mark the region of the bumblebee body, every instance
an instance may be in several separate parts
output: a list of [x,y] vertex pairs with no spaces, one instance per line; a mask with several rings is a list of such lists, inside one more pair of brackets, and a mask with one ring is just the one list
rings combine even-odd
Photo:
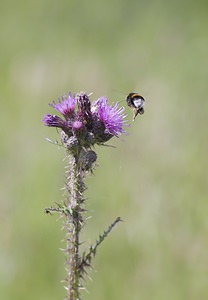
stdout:
[[129,94],[126,99],[127,105],[133,109],[133,122],[138,114],[142,115],[144,112],[144,104],[145,100],[141,95],[132,92],[132,93]]

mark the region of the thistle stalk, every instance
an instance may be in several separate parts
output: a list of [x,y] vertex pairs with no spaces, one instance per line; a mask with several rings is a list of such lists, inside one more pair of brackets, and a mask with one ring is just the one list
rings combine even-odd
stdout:
[[88,250],[80,254],[80,233],[84,225],[84,219],[83,215],[85,211],[84,205],[85,199],[82,195],[86,189],[84,181],[87,174],[93,172],[97,156],[92,149],[96,145],[102,145],[114,136],[118,137],[120,134],[126,132],[123,130],[125,114],[123,114],[124,108],[118,108],[118,104],[110,107],[106,98],[102,97],[92,103],[92,108],[89,98],[85,93],[82,92],[74,97],[70,94],[64,97],[57,103],[49,104],[65,117],[63,119],[55,115],[45,115],[43,121],[46,126],[60,128],[61,130],[61,145],[66,149],[66,158],[69,162],[66,173],[66,179],[64,197],[63,202],[55,207],[46,208],[45,212],[51,214],[57,212],[64,218],[63,227],[66,233],[65,237],[66,247],[64,250],[66,258],[65,267],[67,274],[65,280],[65,287],[67,291],[66,300],[81,300],[80,296],[81,280],[87,272],[86,269],[91,266],[91,260],[95,255],[98,247],[108,235],[117,223],[122,220],[119,217],[115,219],[98,239],[95,244],[90,246]]

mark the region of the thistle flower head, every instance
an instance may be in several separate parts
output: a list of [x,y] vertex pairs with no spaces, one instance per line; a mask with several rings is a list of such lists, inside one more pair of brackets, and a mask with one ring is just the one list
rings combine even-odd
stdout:
[[66,123],[59,117],[55,115],[52,115],[48,114],[44,116],[42,120],[45,126],[51,127],[55,127],[65,129],[63,128],[67,127]]
[[124,107],[119,108],[117,102],[114,106],[108,105],[108,101],[105,97],[101,97],[96,101],[94,103],[94,108],[95,112],[98,116],[99,121],[103,124],[105,128],[104,132],[107,134],[118,137],[120,133],[121,134],[125,132],[123,129],[124,123],[124,119],[126,116],[124,113]]
[[66,95],[62,96],[62,100],[58,99],[58,103],[54,103],[56,102],[54,100],[52,104],[48,104],[62,114],[65,118],[70,117],[70,113],[71,115],[74,111],[76,104],[76,98],[73,98],[71,92],[70,94],[69,92],[68,97]]

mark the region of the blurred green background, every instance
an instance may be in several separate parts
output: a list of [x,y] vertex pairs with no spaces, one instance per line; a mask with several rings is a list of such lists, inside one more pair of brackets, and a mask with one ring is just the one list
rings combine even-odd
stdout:
[[60,231],[61,223],[56,221],[56,216],[44,215],[44,208],[61,199],[64,176],[63,150],[45,141],[45,136],[55,140],[58,136],[55,130],[43,126],[41,119],[44,114],[54,112],[47,104],[68,91],[77,92],[82,90],[94,93],[91,99],[104,95],[112,102],[124,100],[128,93],[134,91],[141,93],[146,99],[146,112],[133,123],[131,110],[125,107],[131,126],[127,130],[129,134],[121,139],[115,139],[110,142],[117,148],[97,147],[99,168],[87,179],[88,215],[94,216],[88,222],[83,235],[86,247],[119,215],[125,221],[119,224],[101,246],[93,263],[94,269],[89,274],[93,282],[86,278],[85,285],[89,293],[83,292],[82,299],[126,299],[159,300],[208,299],[208,138],[208,103],[207,99],[208,57],[208,1],[139,1],[135,0],[77,1],[22,0],[1,2],[0,22],[1,110],[1,135],[0,244],[0,299],[35,300],[55,300],[64,298],[65,292],[60,281],[65,277],[63,253],[58,249],[64,246],[61,241],[64,233]]

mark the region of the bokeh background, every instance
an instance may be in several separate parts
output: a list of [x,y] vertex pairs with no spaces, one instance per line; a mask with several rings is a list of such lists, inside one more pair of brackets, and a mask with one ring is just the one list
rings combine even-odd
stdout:
[[61,199],[64,180],[63,150],[45,141],[45,136],[55,140],[59,137],[55,130],[43,126],[41,119],[43,115],[53,111],[47,104],[68,91],[77,92],[82,90],[94,93],[91,99],[104,95],[112,102],[124,100],[129,92],[135,91],[141,93],[146,99],[146,112],[132,123],[132,111],[126,106],[129,122],[128,135],[109,143],[117,148],[97,147],[99,168],[87,180],[88,215],[93,217],[87,223],[83,236],[86,248],[119,215],[123,219],[101,246],[93,263],[94,269],[88,273],[92,279],[86,278],[85,285],[88,291],[82,294],[83,299],[123,299],[161,300],[208,299],[208,126],[207,80],[208,76],[208,1],[164,1],[111,0],[101,1],[83,1],[15,0],[1,2],[0,21],[0,53],[1,141],[0,150],[1,164],[0,183],[0,299],[35,300],[55,300],[64,298],[65,292],[60,281],[65,277],[63,253],[58,249],[63,247],[61,225],[55,216],[44,215],[44,209]]

